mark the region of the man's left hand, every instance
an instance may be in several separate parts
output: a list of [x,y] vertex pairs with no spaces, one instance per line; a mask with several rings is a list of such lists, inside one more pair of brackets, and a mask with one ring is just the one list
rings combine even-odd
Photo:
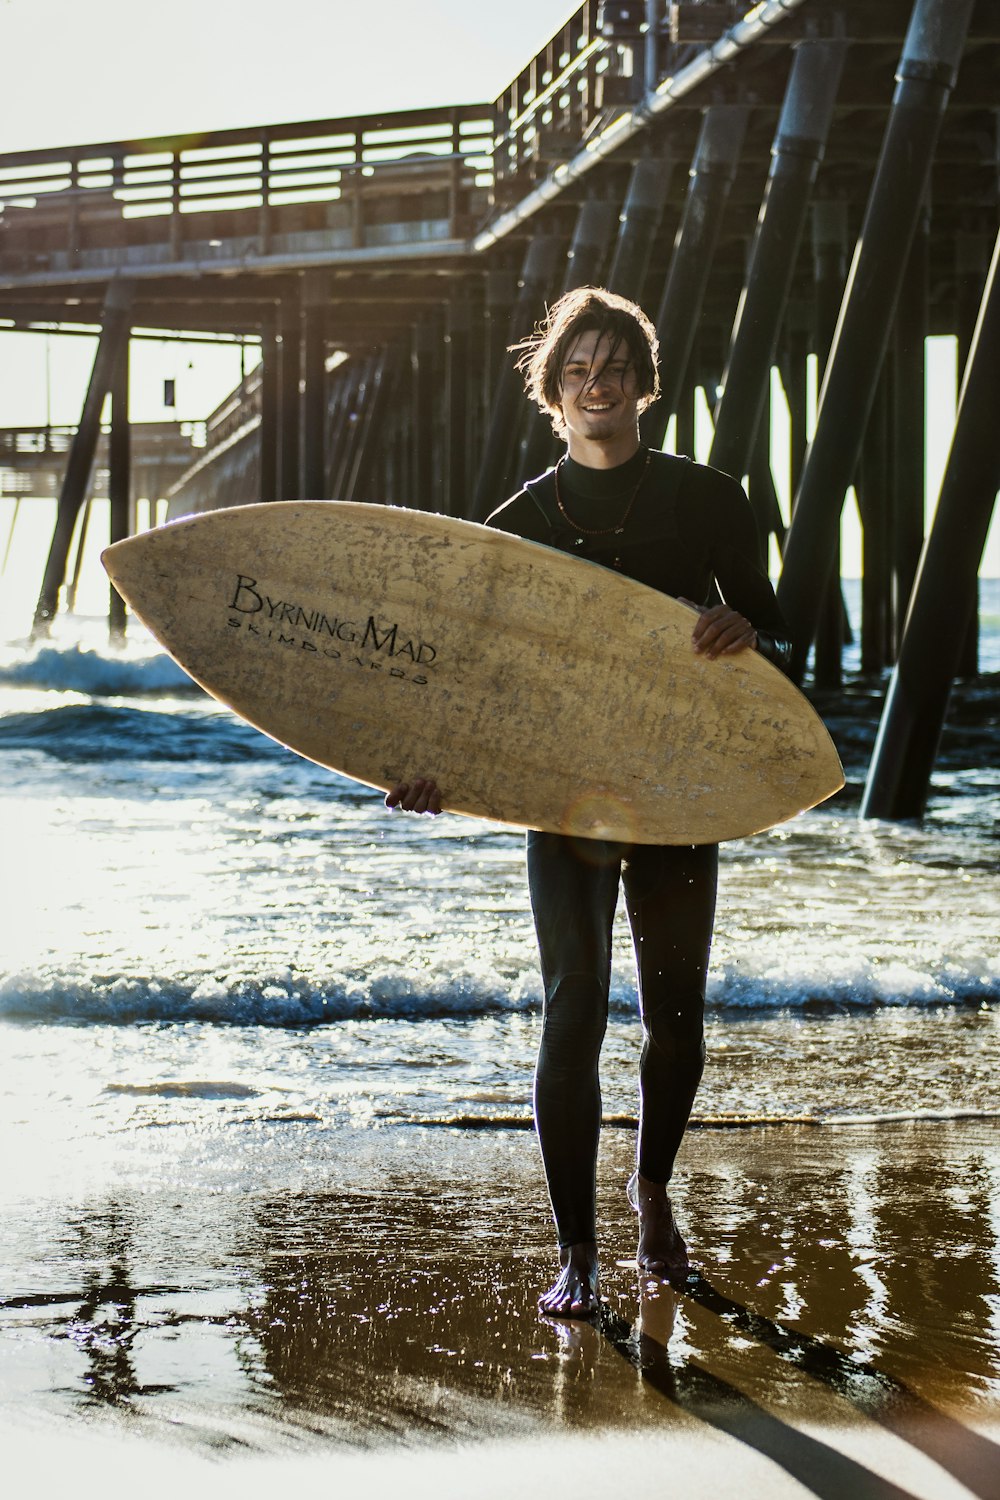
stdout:
[[744,650],[756,648],[757,636],[755,629],[745,617],[724,604],[708,607],[700,607],[685,599],[680,601],[700,611],[691,637],[695,651],[713,660],[722,655],[736,654]]

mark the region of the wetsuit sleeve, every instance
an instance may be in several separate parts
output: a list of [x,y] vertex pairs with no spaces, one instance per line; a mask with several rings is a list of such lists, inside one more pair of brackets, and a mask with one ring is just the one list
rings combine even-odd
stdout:
[[758,652],[783,670],[791,664],[791,637],[769,579],[759,561],[760,550],[756,521],[749,501],[740,484],[720,474],[725,483],[718,485],[717,506],[711,551],[713,569],[720,592],[726,604],[746,617],[756,629]]

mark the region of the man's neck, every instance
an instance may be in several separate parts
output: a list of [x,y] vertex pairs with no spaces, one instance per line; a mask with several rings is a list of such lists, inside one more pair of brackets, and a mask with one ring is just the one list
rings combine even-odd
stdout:
[[598,469],[608,469],[620,466],[633,457],[640,447],[639,435],[637,431],[611,440],[607,443],[585,439],[572,432],[567,433],[567,444],[568,456],[582,466]]

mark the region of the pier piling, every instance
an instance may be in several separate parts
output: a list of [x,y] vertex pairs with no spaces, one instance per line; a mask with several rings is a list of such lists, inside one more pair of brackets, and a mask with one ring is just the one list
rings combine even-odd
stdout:
[[860,810],[862,817],[904,819],[922,816],[948,701],[968,626],[974,585],[1000,485],[1000,426],[996,419],[996,394],[1000,386],[1000,240],[998,236],[965,373],[952,443],[932,525],[920,564],[898,659],[892,675]]
[[788,537],[778,597],[794,637],[792,672],[801,679],[816,630],[822,593],[829,571],[845,493],[854,476],[883,361],[902,280],[924,198],[943,113],[956,79],[975,0],[916,0],[897,75],[897,86],[864,222],[858,242],[820,396],[816,432],[807,458]]
[[278,500],[280,381],[280,345],[275,311],[268,307],[261,317],[261,348],[259,497],[261,504]]
[[326,362],[326,310],[329,294],[326,275],[319,272],[306,272],[303,285],[301,338],[304,388],[302,398],[303,441],[302,446],[302,489],[307,498],[319,499],[325,497],[325,426],[327,409]]

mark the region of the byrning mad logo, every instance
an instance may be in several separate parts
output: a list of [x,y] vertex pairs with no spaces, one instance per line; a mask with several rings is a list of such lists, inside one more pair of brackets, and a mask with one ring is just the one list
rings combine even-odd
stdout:
[[386,670],[388,675],[424,686],[430,681],[425,673],[437,659],[436,647],[407,633],[397,621],[386,625],[370,613],[364,621],[326,614],[317,608],[309,609],[293,601],[270,598],[255,578],[239,573],[228,606],[230,628],[243,631],[258,640],[352,664],[367,670]]

